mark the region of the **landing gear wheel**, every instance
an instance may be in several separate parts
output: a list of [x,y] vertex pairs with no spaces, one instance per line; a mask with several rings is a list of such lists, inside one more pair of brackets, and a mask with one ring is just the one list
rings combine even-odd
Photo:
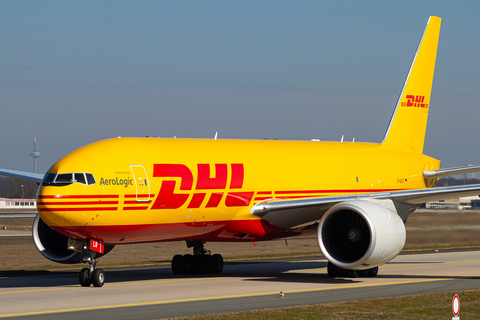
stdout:
[[378,266],[370,269],[368,269],[368,277],[376,277],[378,273]]
[[180,274],[184,273],[184,257],[181,255],[175,255],[172,260],[171,269],[172,267],[172,272],[175,274]]
[[347,270],[347,274],[349,278],[358,278],[362,276],[357,271],[357,270]]
[[224,264],[223,257],[219,254],[215,254],[212,256],[213,264],[213,273],[221,273],[223,270]]
[[359,278],[360,277],[369,277],[369,269],[365,270],[356,270],[356,272]]
[[204,272],[205,266],[205,262],[206,260],[203,255],[194,255],[193,258],[193,270],[192,268],[193,273],[198,274],[203,274]]
[[333,278],[341,276],[340,268],[333,264],[334,263],[328,262],[327,265],[327,270],[328,276]]
[[208,274],[213,273],[214,265],[213,257],[210,255],[206,255],[208,256],[204,256],[204,272]]
[[81,286],[84,287],[88,287],[92,284],[91,283],[89,276],[89,270],[88,268],[83,268],[79,274],[79,281]]
[[101,287],[104,285],[105,281],[105,272],[103,271],[104,270],[99,268],[94,270],[91,276],[91,281],[94,287]]
[[183,256],[184,260],[184,268],[183,272],[186,274],[188,274],[193,273],[194,269],[193,256],[189,254],[187,254]]
[[175,255],[172,260],[171,264],[172,272],[175,274],[199,274],[220,273],[223,271],[224,263],[222,256],[218,254],[211,255],[211,251],[205,249],[204,245],[206,241],[191,241],[187,241],[187,248],[193,248],[193,255],[189,254],[181,255]]

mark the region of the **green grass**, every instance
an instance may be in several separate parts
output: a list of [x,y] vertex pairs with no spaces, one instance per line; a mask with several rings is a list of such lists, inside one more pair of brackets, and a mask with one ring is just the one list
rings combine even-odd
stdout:
[[[258,311],[237,312],[207,315],[189,317],[173,318],[174,319],[217,320],[240,319],[238,320],[257,319],[352,319],[423,319],[451,319],[452,315],[452,299],[453,293],[457,293],[460,298],[460,313],[459,315],[461,319],[478,319],[480,314],[480,289],[462,291],[428,294],[371,299],[333,303],[329,303],[257,310]],[[284,299],[289,299],[287,294]]]

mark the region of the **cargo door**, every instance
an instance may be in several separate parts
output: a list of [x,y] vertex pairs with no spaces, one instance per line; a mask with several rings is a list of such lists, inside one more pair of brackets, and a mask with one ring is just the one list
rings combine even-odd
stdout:
[[148,177],[146,171],[142,165],[130,165],[130,168],[134,177],[136,189],[136,201],[139,202],[148,202],[150,199],[150,185],[148,179]]

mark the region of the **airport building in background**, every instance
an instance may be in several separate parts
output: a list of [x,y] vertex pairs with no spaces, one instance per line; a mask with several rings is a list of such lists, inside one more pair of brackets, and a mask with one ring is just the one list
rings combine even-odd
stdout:
[[0,210],[19,209],[36,209],[37,207],[37,203],[36,199],[10,199],[0,198]]

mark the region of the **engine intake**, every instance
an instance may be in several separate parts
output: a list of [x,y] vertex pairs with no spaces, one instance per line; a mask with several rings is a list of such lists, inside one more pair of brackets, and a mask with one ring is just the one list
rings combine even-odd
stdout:
[[[70,251],[67,248],[68,237],[59,233],[51,228],[42,220],[38,214],[34,220],[32,228],[32,234],[35,245],[37,249],[45,258],[58,263],[69,264],[81,263],[83,258],[87,255],[87,251],[81,252]],[[104,255],[113,249],[114,245],[105,245]],[[97,254],[97,258],[103,255]]]
[[352,270],[361,270],[373,268],[391,260],[401,251],[405,243],[406,235],[404,223],[395,210],[391,200],[388,206],[365,200],[353,200],[338,204],[327,211],[320,221],[317,232],[317,238],[321,251],[330,262],[342,268]]

